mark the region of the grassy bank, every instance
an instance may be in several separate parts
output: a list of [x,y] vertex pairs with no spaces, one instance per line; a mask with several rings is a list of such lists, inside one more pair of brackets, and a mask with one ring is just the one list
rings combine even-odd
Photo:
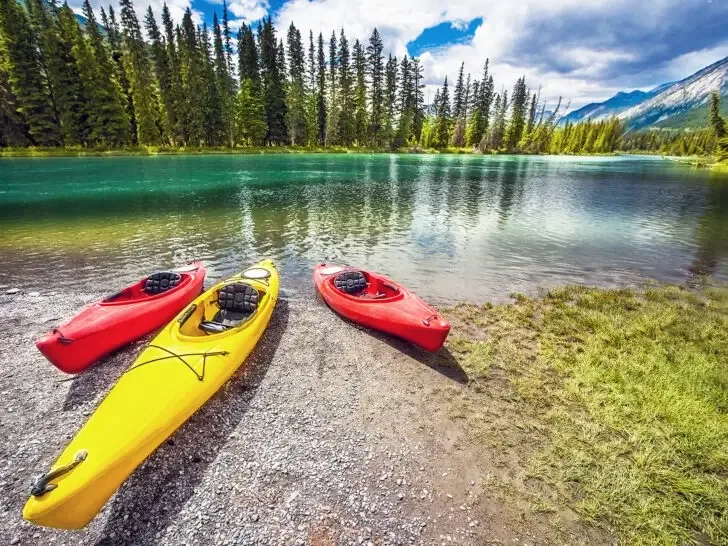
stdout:
[[[450,340],[449,347],[474,384],[483,386],[506,377],[513,391],[515,426],[529,431],[527,444],[536,446],[527,453],[529,473],[545,481],[555,492],[555,498],[535,501],[546,508],[552,501],[566,504],[588,520],[607,526],[624,544],[676,544],[699,543],[728,544],[728,288],[707,288],[695,293],[678,287],[661,286],[640,290],[603,290],[573,287],[553,291],[538,299],[519,297],[514,304],[480,307],[464,304],[448,312],[460,336]],[[471,425],[476,432],[480,423],[476,412]]]

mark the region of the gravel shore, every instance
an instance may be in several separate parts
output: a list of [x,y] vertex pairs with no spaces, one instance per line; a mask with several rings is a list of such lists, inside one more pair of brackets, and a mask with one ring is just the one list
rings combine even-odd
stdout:
[[[515,482],[526,478],[518,457],[506,462],[473,438],[455,406],[462,400],[477,395],[448,349],[429,356],[401,342],[356,327],[333,314],[311,291],[282,295],[268,330],[251,357],[226,386],[136,471],[85,530],[72,532],[38,528],[21,519],[21,510],[29,492],[31,477],[46,470],[148,340],[143,340],[109,358],[78,377],[65,376],[42,358],[32,341],[102,294],[4,293],[0,297],[0,319],[5,326],[0,351],[0,433],[5,440],[0,447],[0,544],[157,544],[168,545],[195,544],[552,544],[553,521],[529,510],[522,498],[491,488],[492,476],[511,476]],[[576,543],[589,540],[580,526],[560,519],[560,541]]]

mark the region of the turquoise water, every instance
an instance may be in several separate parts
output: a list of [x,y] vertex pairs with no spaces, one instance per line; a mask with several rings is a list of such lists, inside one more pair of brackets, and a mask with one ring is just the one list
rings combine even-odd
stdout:
[[83,158],[0,159],[0,285],[41,288],[50,281],[55,289],[99,286],[111,290],[150,271],[201,258],[209,264],[209,280],[219,279],[264,256],[277,261],[287,294],[311,289],[311,266],[324,261],[360,265],[392,276],[435,303],[502,299],[512,292],[534,293],[538,288],[573,282],[611,286],[651,279],[681,282],[698,273],[728,277],[728,178],[654,158],[625,157],[589,158],[429,155],[292,154],[251,156],[241,155]]

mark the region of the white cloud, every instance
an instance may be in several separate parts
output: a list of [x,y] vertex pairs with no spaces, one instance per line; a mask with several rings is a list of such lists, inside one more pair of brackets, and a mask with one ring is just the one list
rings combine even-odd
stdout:
[[[261,19],[267,15],[270,6],[268,0],[231,0],[227,3],[227,7],[230,14],[230,27],[237,29],[244,23],[249,24]],[[223,0],[206,0],[211,3],[221,5],[223,4]]]
[[325,39],[343,27],[351,40],[357,39],[366,42],[374,27],[378,28],[385,46],[385,52],[401,56],[407,52],[407,43],[416,39],[425,29],[447,22],[460,29],[479,16],[483,18],[471,41],[436,47],[420,55],[428,85],[440,84],[446,74],[450,80],[456,77],[461,61],[473,76],[480,75],[485,58],[490,58],[497,87],[511,88],[518,77],[525,74],[532,90],[542,85],[542,96],[553,102],[563,95],[575,107],[597,100],[603,100],[620,90],[659,84],[668,72],[680,78],[728,53],[728,48],[710,48],[700,53],[691,53],[669,65],[664,61],[680,55],[672,53],[704,39],[716,41],[717,37],[704,37],[706,24],[726,9],[724,5],[711,7],[716,13],[707,14],[695,7],[696,0],[647,0],[637,3],[630,0],[522,0],[510,2],[499,0],[464,0],[448,4],[438,0],[290,0],[281,7],[276,16],[276,23],[283,32],[293,21],[303,34],[323,32]]

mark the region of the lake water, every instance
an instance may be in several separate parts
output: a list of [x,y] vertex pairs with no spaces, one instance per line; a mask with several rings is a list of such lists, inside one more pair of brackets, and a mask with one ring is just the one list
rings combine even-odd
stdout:
[[571,283],[613,286],[651,279],[679,282],[705,272],[721,279],[728,277],[728,178],[656,158],[622,157],[592,158],[431,155],[290,154],[31,159],[0,159],[0,285],[42,290],[83,289],[91,285],[111,290],[149,272],[199,258],[207,261],[210,281],[220,279],[263,257],[274,258],[282,275],[284,294],[311,290],[311,266],[324,261],[359,265],[391,276],[435,304],[503,299],[511,292],[535,293],[538,288]]

